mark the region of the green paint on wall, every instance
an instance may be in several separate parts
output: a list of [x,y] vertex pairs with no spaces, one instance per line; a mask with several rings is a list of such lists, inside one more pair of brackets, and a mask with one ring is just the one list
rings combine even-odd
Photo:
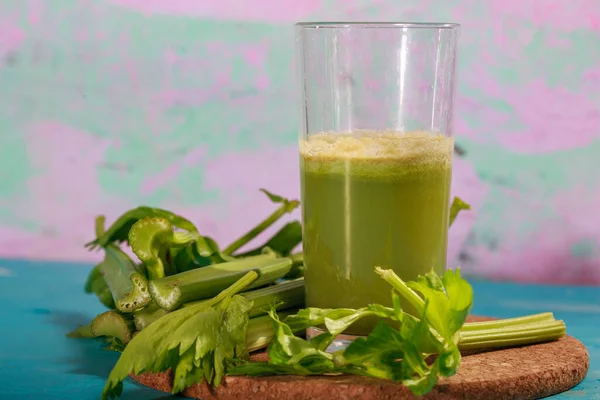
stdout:
[[27,180],[33,173],[27,153],[25,138],[22,131],[13,123],[0,120],[0,132],[4,132],[4,136],[0,150],[0,198],[4,198],[16,195],[24,191]]
[[585,239],[575,243],[571,247],[571,255],[576,258],[585,259],[589,259],[593,258],[593,257],[596,252],[596,242],[591,239]]
[[526,68],[530,74],[519,73],[521,84],[527,83],[527,80],[542,76],[546,84],[551,87],[567,87],[574,92],[582,90],[586,84],[581,78],[585,71],[596,64],[600,56],[600,49],[598,45],[600,38],[600,33],[580,29],[569,32],[559,31],[547,28],[536,30],[532,25],[533,37],[531,43],[523,48],[523,52],[528,55],[517,64],[520,70]]
[[592,187],[597,185],[598,160],[597,156],[600,152],[600,140],[596,139],[589,145],[584,147],[554,152],[539,154],[523,154],[512,152],[496,146],[481,144],[467,138],[457,138],[458,145],[466,151],[468,160],[472,162],[479,177],[489,183],[494,183],[510,187],[523,192],[534,192],[538,195],[549,195],[571,189],[575,185],[588,185]]
[[478,177],[489,187],[485,201],[478,213],[478,217],[473,227],[474,239],[485,244],[494,238],[510,238],[511,242],[527,244],[525,240],[545,222],[559,218],[554,208],[553,197],[559,194],[566,193],[575,188],[585,186],[591,188],[598,187],[598,160],[596,155],[600,153],[600,140],[595,140],[590,146],[564,151],[535,155],[514,153],[495,146],[481,144],[465,138],[458,138],[457,143],[466,153],[466,159],[471,162]]

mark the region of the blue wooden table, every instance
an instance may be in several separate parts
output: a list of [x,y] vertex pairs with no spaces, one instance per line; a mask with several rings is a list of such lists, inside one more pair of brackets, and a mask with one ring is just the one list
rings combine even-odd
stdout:
[[[103,350],[101,344],[95,341],[68,339],[64,334],[80,324],[89,323],[93,317],[103,309],[94,296],[83,293],[83,284],[92,265],[86,264],[72,264],[0,259],[0,299],[2,303],[0,331],[0,399],[98,399],[106,378],[119,354]],[[472,280],[475,293],[474,314],[498,317],[510,317],[552,310],[557,318],[565,320],[569,334],[578,338],[587,346],[591,359],[591,367],[585,380],[577,387],[551,399],[600,399],[600,287],[539,286]],[[126,381],[124,392],[124,399],[165,399],[171,396]]]

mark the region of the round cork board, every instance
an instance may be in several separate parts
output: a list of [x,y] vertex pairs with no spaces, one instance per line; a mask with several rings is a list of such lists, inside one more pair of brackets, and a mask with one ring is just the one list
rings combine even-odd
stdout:
[[[460,399],[479,400],[538,399],[568,390],[583,380],[589,368],[589,357],[585,346],[573,337],[566,336],[557,341],[495,351],[465,354],[457,374],[450,378],[441,378],[435,388],[423,398],[439,400]],[[311,377],[289,376],[251,377],[229,376],[218,388],[210,388],[205,384],[195,384],[184,391],[182,395],[191,398],[207,400],[217,399],[222,400],[244,399],[249,400],[346,400],[350,399],[373,400],[387,400],[414,399],[410,391],[399,383],[372,378],[345,376],[319,376]],[[139,383],[164,392],[172,392],[172,371],[161,373],[147,373],[132,377]],[[251,359],[265,361],[266,354],[262,352],[252,355]],[[470,317],[470,321],[485,320],[490,318]]]

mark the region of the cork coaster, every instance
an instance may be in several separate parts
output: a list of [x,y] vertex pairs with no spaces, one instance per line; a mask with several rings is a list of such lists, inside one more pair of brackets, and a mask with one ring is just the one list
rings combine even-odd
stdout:
[[[589,367],[589,357],[585,346],[574,337],[566,336],[557,341],[494,351],[465,354],[457,374],[450,378],[442,378],[431,392],[421,398],[440,400],[459,399],[480,400],[537,399],[565,391],[577,385],[584,379]],[[209,400],[257,399],[264,400],[302,400],[306,399],[323,400],[346,400],[350,399],[373,400],[395,400],[416,398],[401,384],[379,379],[345,375],[341,376],[320,376],[310,377],[288,376],[250,377],[235,376],[229,377],[218,388],[210,388],[205,384],[195,384],[185,390],[182,395],[191,398]],[[164,392],[172,392],[172,371],[161,373],[148,373],[131,377],[139,383]],[[255,360],[265,360],[267,355],[263,352],[251,356]],[[471,316],[470,321],[490,319]]]

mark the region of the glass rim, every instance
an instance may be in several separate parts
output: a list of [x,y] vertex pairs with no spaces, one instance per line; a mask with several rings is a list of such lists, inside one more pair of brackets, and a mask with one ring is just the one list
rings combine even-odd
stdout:
[[357,22],[345,22],[320,21],[316,22],[299,22],[295,23],[295,27],[304,29],[335,28],[339,29],[348,28],[397,28],[420,29],[455,29],[460,28],[460,24],[448,22]]

